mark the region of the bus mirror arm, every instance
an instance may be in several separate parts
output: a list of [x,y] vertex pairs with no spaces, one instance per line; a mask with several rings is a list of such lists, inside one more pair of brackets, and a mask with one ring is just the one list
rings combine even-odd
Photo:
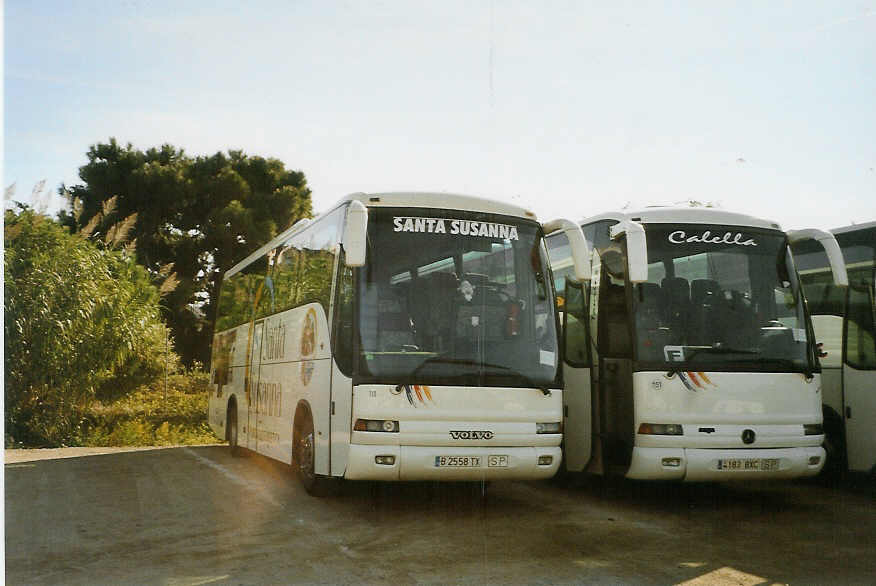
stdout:
[[347,209],[345,227],[342,241],[344,248],[346,265],[350,267],[360,267],[364,265],[366,260],[367,238],[368,211],[365,205],[357,200],[352,200]]
[[811,239],[819,243],[823,248],[829,261],[834,280],[835,285],[840,286],[848,286],[848,277],[842,252],[833,234],[817,229],[803,229],[799,230],[790,230],[786,233],[791,244]]
[[581,227],[576,223],[565,219],[556,219],[543,224],[543,229],[545,234],[550,234],[554,232],[561,231],[565,234],[569,241],[576,281],[581,282],[589,281],[591,277],[590,250],[582,231]]
[[631,283],[640,283],[648,281],[648,265],[646,240],[644,228],[640,223],[630,220],[625,220],[610,227],[610,235],[612,239],[617,239],[622,235],[626,235],[628,270],[628,278]]

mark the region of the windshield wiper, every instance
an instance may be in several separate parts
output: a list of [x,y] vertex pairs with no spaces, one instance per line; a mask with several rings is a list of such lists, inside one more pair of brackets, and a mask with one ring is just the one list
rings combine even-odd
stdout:
[[[744,349],[721,346],[684,346],[685,360],[702,352],[712,354],[726,354],[735,353],[751,355],[761,354],[760,349]],[[690,349],[691,353],[688,353],[688,349]]]
[[510,372],[524,379],[529,385],[542,391],[544,395],[550,395],[552,391],[545,385],[539,385],[525,373],[504,365],[486,363],[471,359],[465,358],[456,358],[437,356],[427,360],[422,363],[410,374],[413,378],[422,368],[428,364],[439,363],[478,366],[481,370],[491,368]]
[[[695,356],[700,353],[717,354],[733,354],[758,355],[762,352],[758,349],[741,349],[724,346],[682,346],[684,349],[684,359],[682,363],[687,363]],[[681,366],[674,368],[670,368],[667,373],[671,375],[686,369]]]
[[776,364],[788,368],[792,371],[798,371],[798,369],[810,379],[814,376],[814,369],[808,360],[805,366],[799,362],[789,358],[783,358],[776,357],[772,358],[763,358],[761,362]]

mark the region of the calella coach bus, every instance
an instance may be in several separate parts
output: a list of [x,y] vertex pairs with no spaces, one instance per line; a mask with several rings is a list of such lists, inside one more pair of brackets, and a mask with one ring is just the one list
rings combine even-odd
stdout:
[[584,235],[593,248],[592,274],[588,283],[564,278],[571,266],[565,235],[558,233],[547,238],[557,284],[566,288],[560,299],[564,315],[565,375],[565,470],[624,474],[627,478],[705,481],[744,478],[785,478],[814,475],[824,466],[821,381],[814,340],[789,242],[812,238],[831,254],[838,283],[845,284],[845,272],[834,237],[815,230],[784,232],[775,222],[708,208],[654,207],[635,212],[609,213],[582,220]]
[[588,252],[579,226],[561,219],[541,226],[532,213],[518,207],[470,196],[418,193],[351,194],[315,220],[299,222],[228,271],[221,286],[212,353],[212,388],[208,421],[219,436],[227,439],[233,451],[245,448],[294,465],[307,492],[321,494],[329,478],[384,480],[471,480],[551,477],[561,459],[562,391],[555,295],[543,233],[560,229],[570,239],[581,279],[589,273]]

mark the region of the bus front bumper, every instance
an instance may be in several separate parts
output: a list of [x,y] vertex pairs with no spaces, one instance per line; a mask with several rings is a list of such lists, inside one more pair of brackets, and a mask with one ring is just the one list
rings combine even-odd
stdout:
[[514,479],[543,479],[553,477],[557,471],[562,456],[560,447],[476,447],[372,445],[351,444],[344,478],[356,480],[405,481],[440,480],[453,481],[468,481]]
[[625,477],[636,479],[699,481],[720,481],[742,479],[755,479],[792,478],[814,476],[823,468],[825,460],[825,450],[820,447],[809,447],[753,449],[706,449],[634,447],[631,465]]

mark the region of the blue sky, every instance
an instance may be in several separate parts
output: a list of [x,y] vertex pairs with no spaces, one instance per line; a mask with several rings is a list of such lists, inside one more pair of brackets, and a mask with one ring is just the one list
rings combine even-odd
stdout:
[[44,178],[53,191],[62,183],[75,184],[88,147],[112,136],[142,149],[168,142],[196,155],[231,149],[278,158],[307,175],[317,212],[349,192],[411,189],[468,193],[508,200],[531,208],[544,220],[559,216],[578,218],[612,209],[692,199],[719,202],[723,208],[771,218],[788,227],[834,227],[876,218],[876,2],[734,2],[617,3],[553,2],[170,2],[143,0],[58,2],[7,0],[4,17],[4,186],[16,182],[16,199],[27,200],[34,183]]

